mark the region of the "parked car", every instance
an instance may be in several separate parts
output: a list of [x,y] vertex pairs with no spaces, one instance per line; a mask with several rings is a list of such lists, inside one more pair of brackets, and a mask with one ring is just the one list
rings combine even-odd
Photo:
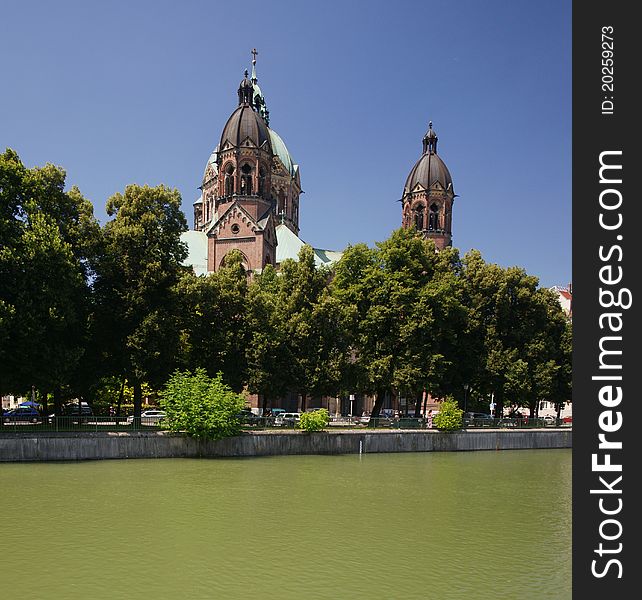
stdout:
[[34,407],[19,407],[6,411],[2,417],[3,422],[6,423],[15,422],[13,423],[22,422],[37,423],[41,421],[40,413]]
[[541,415],[539,418],[543,423],[546,426],[551,426],[556,424],[557,420],[556,416],[550,415]]
[[300,415],[297,413],[288,412],[284,412],[277,415],[275,419],[275,426],[281,426],[294,427],[300,420]]
[[493,416],[489,414],[485,413],[475,412],[467,412],[464,416],[464,424],[474,426],[489,426],[493,424],[494,420]]
[[572,416],[565,416],[567,417],[563,417],[562,421],[563,423],[572,424]]
[[478,412],[469,412],[465,413],[464,418],[473,419],[480,419],[484,420],[493,419],[493,417],[491,414]]
[[[164,411],[156,409],[149,409],[142,412],[141,415],[141,425],[153,426],[157,425],[166,417],[166,413]],[[127,418],[127,423],[132,424],[134,420],[134,415],[129,415]]]
[[242,424],[252,425],[256,425],[262,422],[262,417],[256,414],[249,409],[245,409],[238,413],[237,417]]
[[69,403],[63,406],[63,416],[74,417],[79,417],[78,421],[74,420],[76,422],[82,421],[94,415],[93,410],[90,405],[86,402],[80,402],[80,404],[76,402],[72,402],[74,403]]
[[[87,402],[81,401],[80,405],[76,402],[68,403],[62,406],[61,416],[65,422],[70,421],[74,424],[78,424],[93,416],[93,410]],[[47,416],[48,424],[53,424],[57,415],[53,413]]]

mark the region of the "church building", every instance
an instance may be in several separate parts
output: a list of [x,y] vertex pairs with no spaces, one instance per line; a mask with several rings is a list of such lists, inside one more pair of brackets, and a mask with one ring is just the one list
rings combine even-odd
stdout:
[[[238,103],[224,126],[218,143],[207,161],[200,186],[201,194],[194,204],[194,228],[181,236],[187,244],[189,253],[186,263],[191,265],[198,275],[218,270],[231,250],[241,251],[246,271],[260,273],[267,264],[277,266],[287,258],[296,259],[305,242],[299,237],[300,201],[302,192],[300,169],[292,157],[284,141],[270,125],[270,116],[265,97],[259,85],[256,70],[257,49],[253,49],[251,74],[246,71],[237,91]],[[425,238],[433,240],[438,250],[452,245],[452,208],[455,196],[450,172],[437,152],[438,138],[431,124],[423,139],[423,152],[406,179],[402,196],[402,227],[416,227]],[[332,264],[341,258],[342,252],[314,248],[316,266]]]
[[[299,238],[300,196],[302,192],[299,166],[294,161],[283,140],[270,125],[269,111],[256,74],[256,60],[257,50],[253,50],[252,71],[250,76],[247,69],[238,89],[238,104],[223,127],[220,139],[206,164],[200,188],[201,194],[194,204],[194,229],[182,235],[182,241],[187,242],[189,253],[187,262],[200,274],[216,271],[221,267],[228,252],[235,249],[241,252],[247,273],[260,273],[267,264],[276,266],[288,258],[296,259],[305,242]],[[334,263],[342,253],[321,249],[314,249],[317,266]]]
[[[286,259],[296,259],[305,242],[300,238],[300,203],[302,191],[300,168],[291,155],[284,141],[270,125],[270,114],[256,74],[257,50],[253,50],[251,74],[246,70],[237,90],[238,103],[224,125],[219,140],[206,163],[200,187],[201,194],[194,204],[194,229],[184,233],[181,239],[187,243],[189,255],[186,261],[198,275],[218,271],[230,251],[239,250],[247,273],[260,273],[268,264],[277,267]],[[427,239],[432,239],[439,250],[452,245],[452,209],[455,197],[451,174],[437,151],[438,138],[431,124],[423,138],[423,151],[407,177],[401,198],[402,226],[408,228],[414,227]],[[374,399],[355,395],[347,399],[321,398],[311,399],[309,406],[326,408],[332,413],[339,412],[360,415],[371,411]],[[342,252],[314,248],[316,266],[333,264],[340,259]],[[414,399],[388,398],[384,409],[414,410]],[[281,400],[281,405],[288,410],[297,410],[297,399],[293,397]],[[253,408],[259,408],[259,399],[254,396],[249,399]],[[427,407],[435,409],[437,405],[427,397]]]

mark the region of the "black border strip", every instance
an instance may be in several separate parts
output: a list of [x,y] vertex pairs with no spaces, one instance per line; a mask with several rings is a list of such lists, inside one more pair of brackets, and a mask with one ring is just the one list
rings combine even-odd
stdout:
[[[642,37],[635,33],[634,4],[611,0],[607,2],[577,1],[573,3],[573,546],[573,599],[620,599],[640,597],[636,579],[640,568],[633,520],[641,508],[638,492],[633,488],[639,473],[633,457],[639,450],[633,439],[635,429],[642,425],[636,396],[642,364],[638,366],[635,315],[638,311],[640,270],[635,257],[641,255],[638,210],[640,199],[635,180],[642,172],[635,140],[640,119],[633,108],[635,74],[633,63],[642,54],[635,42]],[[614,446],[600,448],[600,433]],[[610,166],[604,169],[600,181],[600,161]],[[614,467],[600,466],[610,462]]]

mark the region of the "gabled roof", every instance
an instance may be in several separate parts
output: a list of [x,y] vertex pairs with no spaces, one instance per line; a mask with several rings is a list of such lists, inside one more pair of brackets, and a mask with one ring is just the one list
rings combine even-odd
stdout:
[[241,205],[237,201],[233,201],[217,218],[212,219],[211,224],[207,229],[206,233],[210,233],[226,216],[229,212],[235,208],[242,212],[251,223],[255,224],[258,229],[263,230],[264,228],[264,223],[262,226],[263,218],[257,222],[247,210]]

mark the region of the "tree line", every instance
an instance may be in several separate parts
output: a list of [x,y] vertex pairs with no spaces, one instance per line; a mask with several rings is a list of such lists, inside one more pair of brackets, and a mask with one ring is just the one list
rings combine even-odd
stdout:
[[571,399],[571,327],[554,294],[521,268],[487,264],[477,250],[462,257],[454,247],[438,251],[413,230],[399,229],[373,248],[361,243],[349,247],[333,267],[316,267],[312,247],[303,246],[297,261],[285,260],[277,271],[271,265],[248,279],[239,253],[229,252],[220,271],[200,277],[183,264],[188,252],[179,235],[188,229],[177,189],[131,185],[106,201],[107,222],[101,226],[93,215],[93,206],[75,186],[65,192],[65,171],[53,165],[28,169],[10,148],[0,155],[0,393],[22,393],[34,387],[46,403],[50,397],[57,415],[66,398],[92,399],[108,388],[123,394],[125,382],[133,389],[134,416],[140,416],[145,385],[158,391],[176,370],[204,369],[211,377],[219,373],[233,390],[260,394],[266,404],[292,393],[300,395],[303,410],[310,398],[358,393],[375,396],[373,416],[377,416],[387,394],[395,393],[414,399],[417,413],[425,391],[436,397],[452,396],[462,401],[467,389],[482,397],[492,394],[499,410],[505,403],[535,410],[540,399],[560,404]]

